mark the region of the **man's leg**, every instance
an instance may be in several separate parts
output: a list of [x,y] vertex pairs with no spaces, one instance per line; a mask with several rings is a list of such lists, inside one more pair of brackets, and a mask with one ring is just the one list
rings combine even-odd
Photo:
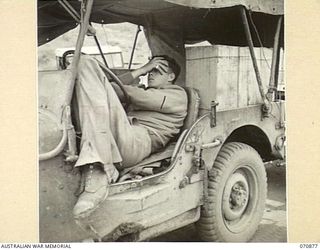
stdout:
[[[81,195],[74,209],[74,216],[87,216],[91,212],[104,200],[107,195],[107,188],[113,174],[118,172],[113,163],[123,162],[125,166],[134,164],[141,160],[150,154],[151,150],[151,141],[146,129],[130,125],[129,121],[115,92],[97,63],[92,59],[84,57],[80,62],[78,78],[76,86],[76,90],[79,110],[80,125],[82,132],[81,146],[79,158],[75,166],[82,166],[86,185],[85,190]],[[103,168],[99,167],[99,163]]]
[[138,126],[131,125],[116,93],[103,72],[100,68],[96,61],[85,56],[80,62],[78,81],[76,87],[79,110],[80,122],[80,126],[82,131],[81,148],[80,154],[76,166],[80,166],[95,162],[99,162],[105,165],[105,170],[108,171],[108,166],[121,161],[125,167],[130,167],[143,159],[150,154],[151,142],[149,134],[145,128]]
[[[82,133],[79,157],[76,166],[81,166],[96,162],[103,164],[106,172],[113,172],[114,170],[113,163],[122,161],[122,158],[113,138],[110,121],[111,112],[116,113],[119,119],[121,118],[123,126],[129,127],[126,116],[121,104],[116,96],[110,96],[105,87],[105,76],[97,64],[93,59],[84,56],[80,61],[76,89],[79,113],[80,126]],[[111,102],[113,106],[109,106]]]

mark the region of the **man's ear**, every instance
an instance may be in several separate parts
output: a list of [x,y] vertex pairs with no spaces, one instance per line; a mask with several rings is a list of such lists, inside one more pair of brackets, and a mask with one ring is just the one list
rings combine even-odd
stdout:
[[175,77],[175,73],[171,72],[173,73],[169,73],[168,77],[168,81],[171,82],[173,82],[174,81],[176,76]]

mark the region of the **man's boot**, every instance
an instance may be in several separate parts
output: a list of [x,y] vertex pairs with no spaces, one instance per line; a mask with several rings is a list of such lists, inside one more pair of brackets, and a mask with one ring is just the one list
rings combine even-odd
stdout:
[[93,164],[88,166],[84,166],[82,174],[85,182],[84,190],[79,197],[77,202],[74,207],[73,214],[75,218],[81,218],[89,216],[107,197],[109,189],[110,181],[107,176],[103,169],[98,165]]

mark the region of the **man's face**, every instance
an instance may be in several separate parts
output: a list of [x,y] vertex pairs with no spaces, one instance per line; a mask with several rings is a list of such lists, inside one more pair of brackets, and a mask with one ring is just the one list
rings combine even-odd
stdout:
[[[164,85],[171,84],[174,79],[174,74],[170,68],[167,68],[167,72],[161,71],[158,69],[154,68],[149,72],[148,77],[148,87],[155,88],[159,88],[159,87]],[[168,65],[167,61],[166,64],[167,65]]]

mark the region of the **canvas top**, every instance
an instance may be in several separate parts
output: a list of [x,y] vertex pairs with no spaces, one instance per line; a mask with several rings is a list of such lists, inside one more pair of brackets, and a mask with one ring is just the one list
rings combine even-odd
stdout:
[[[128,22],[144,26],[148,26],[152,25],[153,29],[158,30],[171,32],[175,30],[183,31],[182,36],[184,43],[188,44],[206,40],[212,43],[217,44],[240,46],[245,46],[247,43],[245,38],[239,9],[244,7],[250,15],[253,22],[261,37],[262,42],[264,46],[269,47],[273,46],[273,35],[275,31],[277,21],[279,16],[284,14],[284,7],[283,0],[172,0],[94,0],[90,21],[102,24]],[[77,24],[64,8],[55,0],[48,1],[38,0],[38,40],[39,46],[74,28]],[[70,0],[69,3],[79,12],[81,3],[77,0]],[[253,37],[254,43],[257,43],[255,35]]]

